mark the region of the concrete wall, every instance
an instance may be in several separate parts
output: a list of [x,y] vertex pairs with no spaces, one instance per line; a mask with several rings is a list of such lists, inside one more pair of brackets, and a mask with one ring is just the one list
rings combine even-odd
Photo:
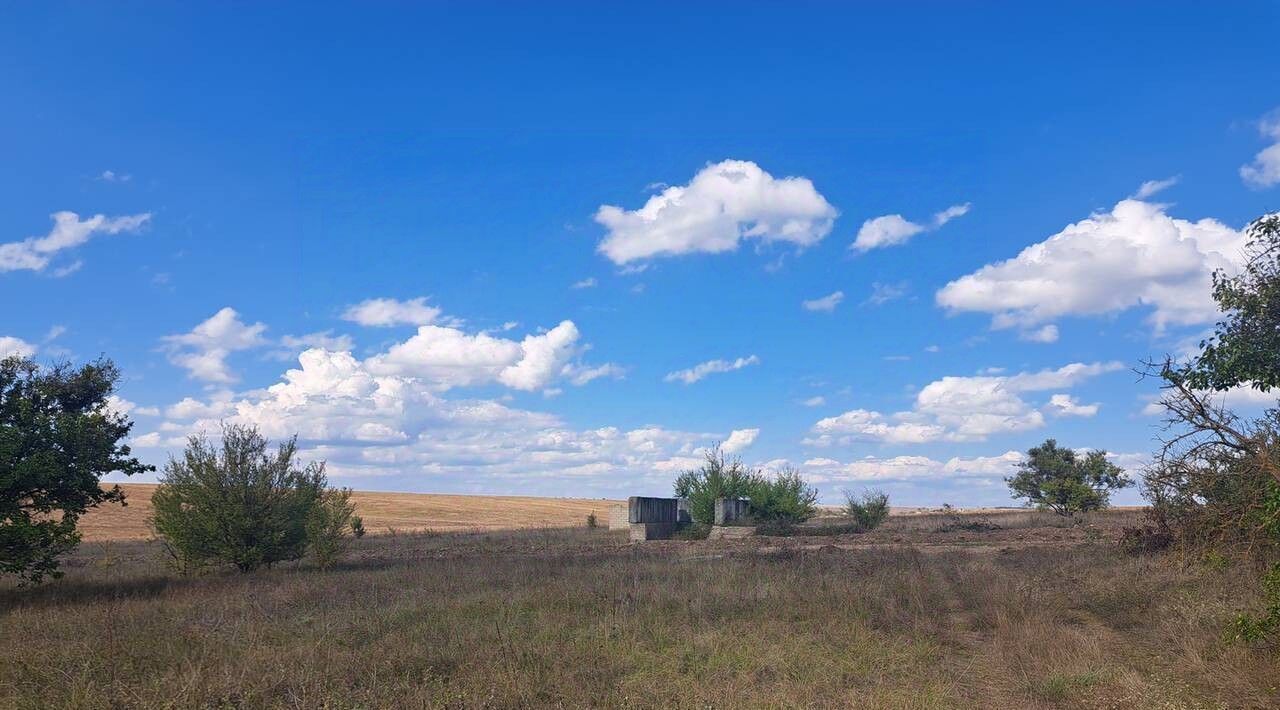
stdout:
[[619,504],[610,507],[608,514],[608,530],[629,530],[628,507],[626,504]]
[[630,538],[631,542],[652,540],[669,539],[677,528],[676,522],[659,522],[657,523],[632,523],[629,525],[630,533]]
[[719,498],[715,502],[714,524],[720,526],[732,523],[746,517],[749,512],[749,502],[744,499],[733,499]]
[[628,523],[669,523],[673,524],[677,522],[677,498],[630,497],[628,501]]

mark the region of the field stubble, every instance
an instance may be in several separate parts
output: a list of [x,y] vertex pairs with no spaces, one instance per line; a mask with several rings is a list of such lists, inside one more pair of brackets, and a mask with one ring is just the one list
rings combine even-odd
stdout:
[[991,513],[978,531],[956,530],[954,516],[897,516],[871,534],[627,544],[623,534],[583,528],[501,532],[374,535],[359,541],[344,564],[323,573],[302,563],[248,575],[221,572],[185,579],[168,572],[156,544],[138,541],[88,543],[67,562],[67,578],[35,590],[0,589],[0,707],[637,707],[676,706],[952,708],[957,707],[1276,707],[1277,656],[1224,641],[1224,623],[1252,599],[1256,570],[1166,556],[1131,557],[1117,551],[1112,539],[1136,513],[1119,511],[1095,515],[1077,528],[1036,513]]

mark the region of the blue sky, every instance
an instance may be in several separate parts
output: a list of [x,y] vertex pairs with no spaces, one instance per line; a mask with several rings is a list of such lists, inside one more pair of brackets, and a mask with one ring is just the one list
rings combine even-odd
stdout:
[[46,361],[111,356],[125,371],[118,405],[134,417],[136,450],[158,465],[193,431],[216,433],[219,420],[255,422],[273,437],[298,432],[308,456],[327,459],[333,482],[368,489],[603,496],[666,492],[674,475],[717,440],[755,466],[798,466],[834,501],[842,488],[881,487],[899,504],[1007,504],[1002,479],[1021,451],[1051,436],[1070,446],[1105,448],[1131,468],[1153,449],[1158,420],[1146,407],[1156,388],[1132,373],[1143,359],[1182,352],[1215,320],[1205,284],[1211,269],[1238,266],[1241,228],[1280,197],[1280,67],[1272,48],[1279,12],[1272,3],[1083,3],[1068,13],[1018,4],[569,5],[131,5],[34,3],[7,7],[0,31],[1,136],[0,204],[0,348]]

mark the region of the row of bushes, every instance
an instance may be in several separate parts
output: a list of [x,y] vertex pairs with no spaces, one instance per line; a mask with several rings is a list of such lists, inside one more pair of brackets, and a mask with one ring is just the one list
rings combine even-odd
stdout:
[[[749,502],[749,523],[757,525],[760,531],[767,534],[794,534],[796,525],[812,519],[817,513],[818,490],[806,481],[798,470],[787,467],[771,477],[758,469],[750,469],[737,457],[730,458],[717,446],[706,452],[703,465],[697,469],[685,471],[677,477],[674,486],[675,497],[687,499],[692,520],[696,526],[710,526],[714,521],[715,500],[723,498],[744,499]],[[842,510],[848,522],[816,528],[805,528],[806,535],[818,529],[825,532],[863,532],[878,526],[889,515],[888,496],[878,490],[860,494],[846,493],[846,506]]]

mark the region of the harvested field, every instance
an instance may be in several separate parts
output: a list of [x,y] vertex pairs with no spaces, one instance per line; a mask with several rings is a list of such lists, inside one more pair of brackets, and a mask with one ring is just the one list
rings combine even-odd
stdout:
[[132,541],[87,543],[68,561],[66,578],[37,589],[0,588],[0,707],[723,707],[1016,708],[1260,708],[1280,705],[1275,652],[1226,642],[1223,626],[1244,605],[1255,604],[1256,571],[1224,562],[1122,554],[1112,540],[1137,514],[1120,511],[1091,516],[1078,528],[1036,513],[895,516],[879,529],[863,534],[627,544],[624,533],[580,528],[471,533],[424,533],[366,536],[338,568],[321,572],[302,562],[246,575],[223,571],[186,579],[169,572],[155,543]]
[[[586,499],[364,492],[356,490],[352,497],[368,531],[374,534],[430,530],[435,531],[471,531],[576,526],[585,524],[587,515],[594,512],[602,524],[607,524],[608,507],[623,502],[600,499]],[[155,488],[154,484],[121,484],[127,495],[128,506],[106,505],[92,511],[82,519],[80,527],[86,542],[113,540],[143,540],[151,536],[147,521],[151,513],[150,497]]]

